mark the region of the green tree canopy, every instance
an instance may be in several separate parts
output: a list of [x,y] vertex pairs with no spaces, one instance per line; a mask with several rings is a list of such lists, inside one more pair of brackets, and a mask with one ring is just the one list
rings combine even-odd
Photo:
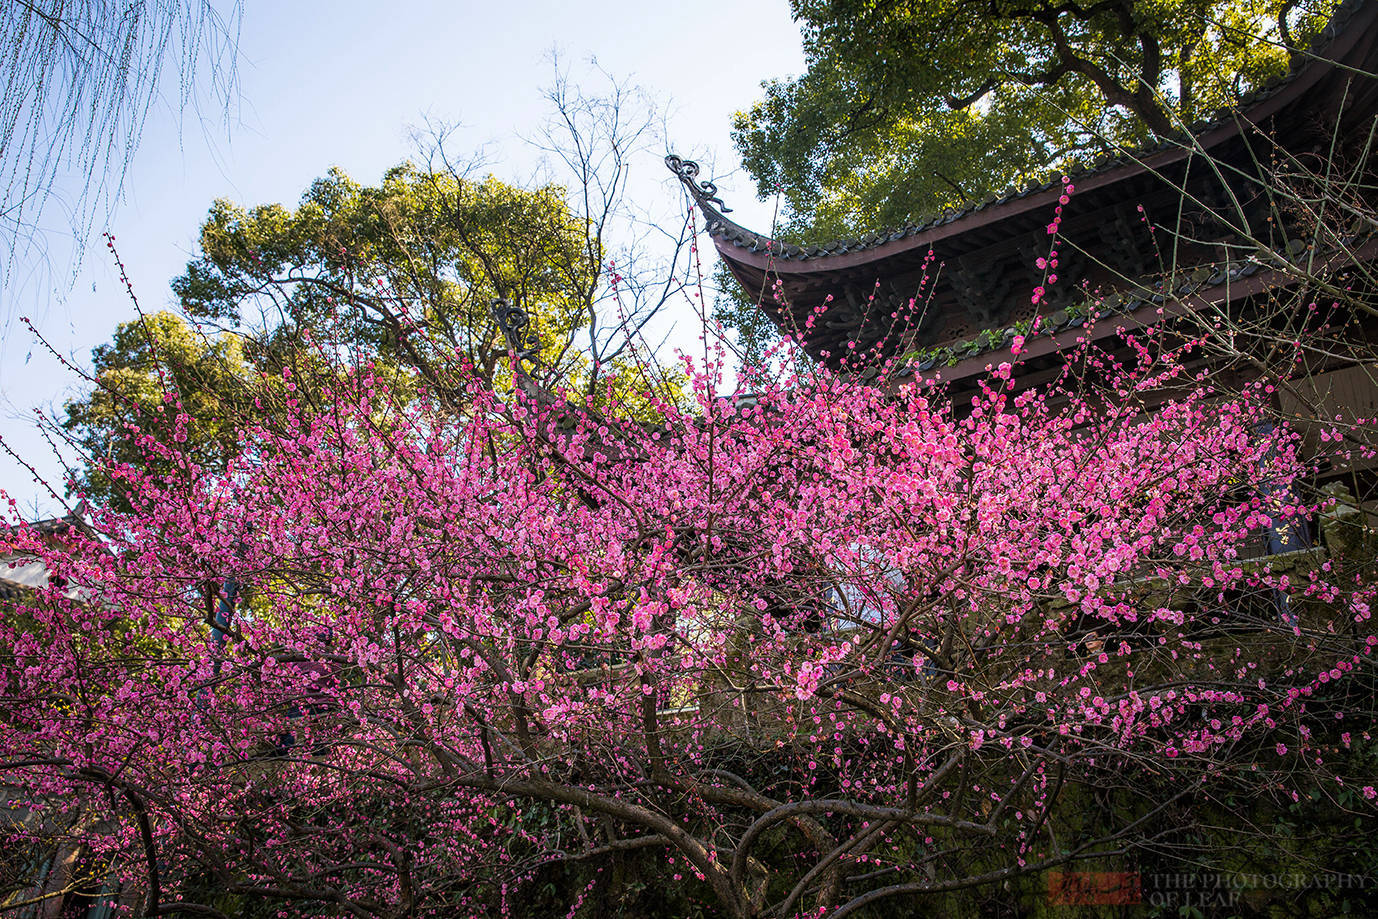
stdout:
[[[245,355],[244,338],[230,333],[206,335],[175,314],[165,311],[118,325],[111,342],[94,349],[91,393],[67,403],[63,426],[86,457],[146,466],[150,453],[136,445],[138,436],[147,435],[165,444],[178,444],[177,451],[204,468],[218,471],[237,449],[237,426],[232,421],[245,409],[256,370]],[[80,492],[102,500],[118,500],[121,489],[104,464],[86,463],[79,473],[76,485]]]
[[188,316],[234,326],[249,326],[270,337],[293,336],[307,329],[333,328],[351,345],[372,351],[378,359],[403,365],[436,383],[437,364],[461,353],[489,380],[500,374],[507,350],[489,307],[493,298],[511,299],[529,312],[541,333],[546,364],[568,371],[576,360],[570,342],[595,302],[602,256],[598,238],[566,202],[565,189],[554,185],[527,190],[488,177],[477,181],[404,164],[389,171],[378,186],[362,186],[337,169],[313,183],[294,210],[275,203],[247,208],[226,200],[216,200],[201,231],[201,253],[172,284]]
[[325,359],[324,351],[344,349],[402,393],[423,385],[456,411],[465,409],[466,377],[455,373],[459,362],[499,389],[510,385],[509,347],[493,315],[492,299],[506,299],[524,308],[540,341],[539,362],[548,382],[577,387],[589,404],[600,405],[610,392],[677,394],[683,376],[646,365],[638,346],[584,342],[607,293],[602,282],[603,222],[580,216],[558,184],[524,189],[489,176],[479,180],[404,164],[389,170],[377,186],[363,186],[336,168],[310,186],[295,209],[272,203],[247,208],[226,200],[215,201],[201,229],[199,254],[172,283],[183,315],[165,312],[119,326],[111,343],[95,350],[92,392],[67,404],[62,426],[89,463],[79,475],[76,489],[96,499],[120,501],[120,487],[97,460],[129,461],[138,435],[191,446],[174,448],[211,471],[222,467],[244,422],[271,419],[281,406],[286,371],[299,395],[319,392],[327,367],[351,364]]
[[200,231],[200,253],[172,283],[184,316],[167,311],[119,325],[111,342],[93,352],[92,392],[67,404],[62,426],[87,459],[76,488],[97,499],[119,500],[120,487],[96,459],[124,461],[133,456],[135,436],[148,435],[170,444],[183,437],[196,463],[215,470],[233,450],[243,421],[266,418],[274,410],[284,368],[304,387],[317,376],[307,337],[318,347],[344,346],[387,372],[405,391],[408,379],[426,382],[441,395],[455,397],[454,360],[469,361],[483,378],[495,383],[506,373],[508,349],[490,309],[493,298],[504,297],[525,307],[541,335],[543,363],[566,378],[581,370],[582,356],[571,343],[595,302],[602,254],[598,238],[568,206],[563,188],[553,185],[527,190],[488,177],[474,180],[404,164],[389,170],[377,186],[363,186],[336,168],[310,186],[295,209],[272,203],[246,208],[224,199],[215,201]]
[[1023,181],[1120,144],[1133,144],[1204,117],[1287,71],[1292,48],[1303,47],[1328,19],[1339,0],[1019,0],[791,0],[794,16],[803,26],[807,70],[799,79],[767,82],[764,98],[734,120],[734,140],[762,195],[782,191],[792,222],[785,231],[824,236],[901,223]]

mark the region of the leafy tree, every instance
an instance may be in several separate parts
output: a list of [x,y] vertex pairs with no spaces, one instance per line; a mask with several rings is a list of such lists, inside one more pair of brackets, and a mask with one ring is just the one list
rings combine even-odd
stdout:
[[791,228],[828,237],[875,226],[896,225],[1003,188],[1116,145],[1139,143],[1150,132],[1164,136],[1218,110],[1287,70],[1292,49],[1303,48],[1337,6],[1336,0],[1098,0],[1087,2],[1055,0],[792,0],[794,15],[803,25],[808,70],[798,79],[765,83],[765,98],[734,119],[734,139],[762,195],[782,191],[794,222]]
[[294,210],[275,203],[246,208],[221,199],[214,204],[201,232],[201,253],[172,284],[188,316],[234,326],[247,325],[270,338],[299,336],[303,330],[323,329],[387,362],[403,365],[436,383],[436,366],[458,353],[472,361],[483,379],[494,380],[505,361],[507,348],[490,307],[494,298],[512,299],[533,316],[546,344],[540,358],[557,373],[572,374],[578,362],[571,341],[598,292],[603,251],[588,235],[586,223],[568,206],[564,189],[551,185],[528,191],[490,177],[475,182],[446,171],[427,171],[407,163],[389,171],[378,186],[362,186],[337,169],[313,183]]
[[[178,453],[210,472],[220,472],[237,449],[237,426],[233,421],[248,407],[255,369],[246,357],[243,337],[229,333],[205,334],[174,313],[164,311],[118,325],[111,342],[94,349],[91,393],[67,404],[63,426],[87,461],[80,467],[74,490],[93,498],[118,501],[124,490],[111,474],[130,463],[142,463],[152,458],[148,448],[139,445],[141,437],[181,446]],[[170,472],[166,460],[154,460],[153,469]]]
[[[674,264],[688,249],[687,228],[678,234],[621,233],[630,245],[610,244],[609,231],[630,217],[624,198],[630,162],[651,147],[656,114],[644,94],[604,75],[606,91],[587,94],[559,75],[547,93],[552,115],[537,144],[571,183],[518,187],[454,162],[446,153],[442,129],[419,165],[407,162],[388,171],[376,186],[361,185],[336,169],[312,184],[295,207],[215,202],[202,226],[200,252],[172,284],[184,315],[122,326],[112,344],[98,352],[91,395],[69,403],[63,427],[88,459],[121,460],[134,405],[146,416],[165,403],[193,420],[185,434],[213,453],[235,439],[216,412],[229,401],[255,410],[236,417],[266,423],[279,414],[289,382],[303,400],[317,405],[349,354],[347,377],[363,372],[385,381],[394,397],[425,391],[455,413],[467,410],[469,383],[455,389],[456,364],[465,364],[488,388],[509,386],[508,342],[495,321],[492,300],[502,297],[520,307],[539,336],[537,374],[573,400],[653,418],[657,398],[675,399],[683,374],[649,365],[638,333],[683,286]],[[95,497],[116,498],[108,473],[87,467],[77,483]],[[160,373],[155,356],[163,348],[189,372]],[[652,252],[647,237],[667,243]]]
[[[388,171],[378,186],[362,186],[337,169],[312,184],[295,209],[273,204],[245,208],[225,200],[215,201],[201,230],[200,253],[172,283],[185,318],[166,313],[120,326],[112,343],[96,350],[91,394],[68,403],[63,426],[87,459],[76,486],[92,497],[119,500],[119,488],[102,464],[125,461],[131,446],[130,423],[148,437],[150,419],[185,418],[185,430],[162,426],[163,443],[176,434],[201,447],[194,460],[208,470],[219,470],[236,439],[224,408],[256,406],[260,423],[281,405],[284,369],[302,393],[316,393],[330,381],[319,360],[323,351],[348,352],[399,395],[423,386],[455,412],[466,409],[468,393],[452,386],[455,362],[467,363],[488,387],[510,385],[509,347],[491,305],[497,297],[521,305],[542,342],[536,356],[543,379],[571,388],[577,401],[605,404],[610,388],[624,395],[615,404],[646,418],[656,414],[652,403],[633,394],[673,394],[683,376],[648,366],[629,336],[618,341],[595,332],[600,310],[609,294],[602,270],[602,235],[611,207],[592,220],[579,215],[556,184],[526,190],[489,177],[472,181],[447,168],[428,170],[406,163]],[[633,304],[643,319],[654,314],[672,288],[664,289],[659,302]]]

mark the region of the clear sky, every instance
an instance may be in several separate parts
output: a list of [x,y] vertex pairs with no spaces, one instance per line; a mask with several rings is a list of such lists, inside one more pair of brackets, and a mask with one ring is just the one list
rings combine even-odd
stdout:
[[[676,151],[701,159],[742,224],[769,229],[772,204],[756,202],[751,180],[739,171],[729,137],[730,116],[759,97],[761,80],[798,75],[803,66],[800,38],[784,0],[585,4],[544,0],[490,0],[458,3],[360,0],[247,0],[240,45],[238,108],[228,126],[211,118],[203,127],[191,112],[181,121],[168,103],[154,108],[126,183],[125,197],[108,224],[146,311],[171,305],[169,285],[194,252],[198,228],[214,198],[227,197],[243,204],[294,203],[312,180],[336,165],[366,184],[414,153],[413,132],[428,121],[461,125],[450,146],[461,153],[482,148],[494,175],[517,183],[531,176],[539,159],[522,138],[534,135],[549,111],[541,92],[555,74],[549,56],[554,49],[576,79],[593,84],[589,59],[614,77],[640,85],[665,105],[668,142]],[[70,290],[61,269],[61,240],[52,245],[56,277],[34,265],[18,264],[0,292],[0,434],[47,478],[58,480],[61,469],[32,425],[33,410],[58,410],[80,382],[39,347],[16,318],[27,314],[56,348],[86,366],[92,346],[107,341],[116,324],[135,315],[99,238],[92,240],[80,275]],[[681,193],[655,154],[634,164],[633,197],[652,212],[671,213],[680,207]],[[0,487],[18,500],[24,513],[60,509],[21,465],[0,454]]]

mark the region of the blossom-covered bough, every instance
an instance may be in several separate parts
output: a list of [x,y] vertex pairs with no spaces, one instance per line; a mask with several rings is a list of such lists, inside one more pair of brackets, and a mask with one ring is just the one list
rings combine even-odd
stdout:
[[[725,917],[855,915],[888,898],[987,888],[1084,860],[1125,867],[1173,842],[1184,812],[1226,801],[1277,803],[1357,785],[1362,809],[1375,792],[1344,765],[1372,721],[1373,580],[1363,545],[1263,555],[1268,533],[1334,507],[1303,496],[1315,458],[1275,419],[1264,382],[1227,394],[1186,369],[1190,349],[1136,343],[1120,364],[1088,351],[1061,382],[1017,392],[1018,365],[996,367],[970,405],[950,406],[940,384],[876,387],[831,375],[764,383],[751,399],[719,399],[715,367],[692,364],[685,402],[656,399],[657,424],[622,422],[616,404],[594,413],[523,387],[503,398],[453,368],[472,408],[460,417],[425,396],[396,398],[370,369],[341,363],[332,385],[315,391],[276,381],[285,401],[243,428],[240,453],[223,475],[207,475],[157,430],[185,424],[175,392],[138,438],[167,476],[121,467],[132,511],[97,510],[59,547],[19,528],[12,540],[83,594],[41,589],[7,610],[0,628],[0,778],[14,807],[3,846],[39,848],[58,830],[93,872],[114,874],[134,915],[528,915],[589,910],[623,865],[659,872],[665,899]],[[232,620],[213,598],[229,580],[238,586]],[[569,894],[542,893],[546,882],[573,881]]]

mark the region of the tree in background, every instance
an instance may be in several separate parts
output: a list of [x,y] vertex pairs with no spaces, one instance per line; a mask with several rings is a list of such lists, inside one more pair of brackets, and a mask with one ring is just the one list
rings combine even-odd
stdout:
[[598,290],[604,252],[588,241],[584,220],[568,206],[565,189],[552,185],[526,191],[488,176],[477,181],[405,164],[389,171],[377,187],[362,186],[337,169],[313,184],[294,210],[275,204],[244,208],[224,200],[215,202],[201,232],[201,253],[172,284],[189,316],[234,327],[246,326],[265,338],[288,337],[339,320],[341,337],[361,345],[385,362],[403,364],[434,383],[435,348],[467,355],[483,378],[494,379],[507,352],[489,304],[496,297],[522,303],[550,340],[541,359],[564,376],[574,372],[573,338]]
[[[560,78],[549,90],[553,118],[541,142],[570,183],[518,187],[451,160],[438,138],[423,164],[405,163],[388,171],[376,186],[365,186],[336,169],[312,184],[294,209],[275,203],[246,208],[223,199],[214,203],[201,229],[199,254],[172,284],[184,315],[163,314],[121,325],[112,343],[97,350],[90,394],[68,402],[63,427],[84,457],[75,488],[93,498],[118,499],[105,464],[124,460],[131,440],[128,424],[169,438],[174,430],[163,423],[167,401],[178,400],[188,417],[185,436],[206,448],[207,470],[223,469],[224,446],[236,442],[224,408],[239,397],[245,377],[275,379],[287,368],[302,391],[317,392],[328,380],[323,351],[344,348],[386,380],[395,396],[424,387],[456,412],[468,409],[468,386],[453,390],[452,363],[460,357],[490,386],[508,384],[507,347],[491,304],[497,298],[520,306],[542,341],[536,357],[542,381],[565,388],[574,400],[597,405],[619,391],[615,405],[630,410],[636,394],[651,388],[667,396],[679,387],[678,373],[649,365],[638,335],[684,283],[675,267],[687,245],[687,224],[654,253],[635,236],[623,199],[628,165],[650,143],[653,112],[637,92],[611,80],[603,95],[584,94]],[[281,394],[256,394],[264,418],[279,406]],[[635,411],[654,412],[644,401]]]
[[[238,449],[235,421],[251,403],[253,365],[246,358],[243,338],[227,334],[207,335],[174,313],[164,311],[119,325],[110,343],[94,349],[91,379],[95,385],[88,395],[68,403],[63,424],[85,456],[98,459],[77,469],[73,488],[95,500],[119,501],[124,490],[114,478],[128,464],[148,460],[147,451],[136,447],[141,437],[155,437],[172,444],[180,435],[183,453],[201,467],[214,472],[223,471],[228,460]],[[171,410],[168,395],[178,396],[182,408]]]
[[802,23],[808,70],[796,80],[765,83],[765,98],[734,120],[734,139],[761,195],[783,193],[791,230],[826,238],[907,222],[1087,159],[1105,150],[1141,142],[1150,132],[1163,137],[1209,116],[1286,71],[1293,53],[1305,48],[1339,4],[1334,0],[1201,0],[1068,2],[1005,0],[987,4],[950,0],[792,0],[793,15]]
[[[91,393],[68,402],[62,424],[85,456],[77,487],[93,499],[119,497],[107,465],[127,459],[134,438],[157,435],[169,442],[174,430],[166,405],[174,399],[183,407],[180,433],[205,451],[199,458],[209,470],[222,470],[238,434],[230,421],[249,375],[275,377],[288,366],[302,387],[311,377],[302,365],[313,337],[321,348],[345,344],[402,392],[405,378],[435,386],[443,383],[436,370],[460,355],[473,363],[480,377],[496,383],[507,353],[490,304],[497,297],[525,303],[552,344],[540,355],[553,376],[574,377],[583,355],[570,348],[587,304],[597,293],[601,252],[587,249],[584,225],[567,206],[563,189],[551,186],[526,191],[489,176],[475,182],[405,164],[390,170],[377,187],[362,186],[337,169],[313,183],[294,210],[275,204],[246,209],[223,199],[214,203],[201,231],[200,254],[172,284],[184,315],[163,312],[121,324],[111,343],[95,350]],[[464,394],[442,390],[456,410],[464,405]],[[255,396],[264,414],[277,401]]]

